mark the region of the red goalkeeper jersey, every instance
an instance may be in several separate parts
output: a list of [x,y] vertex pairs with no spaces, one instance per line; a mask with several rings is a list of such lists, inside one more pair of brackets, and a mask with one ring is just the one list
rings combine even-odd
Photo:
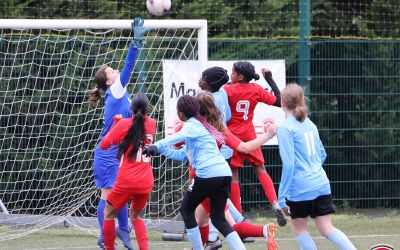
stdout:
[[252,122],[254,114],[254,110],[256,107],[257,103],[261,102],[269,105],[273,105],[276,101],[276,97],[264,89],[256,83],[236,83],[229,85],[225,85],[224,88],[228,96],[228,99],[231,110],[231,118],[227,124],[228,128],[238,137],[245,142],[256,138],[254,127]]
[[[119,164],[120,167],[118,173],[116,180],[115,185],[124,188],[137,189],[137,193],[150,193],[154,184],[154,180],[150,157],[145,157],[142,153],[143,148],[139,148],[136,158],[132,160],[128,160],[128,154],[133,147],[129,147],[121,158]],[[101,149],[106,149],[114,144],[118,144],[123,141],[133,121],[133,118],[126,118],[121,120],[106,134],[101,143]],[[146,116],[145,119],[145,131],[147,139],[145,140],[145,144],[152,144],[156,129],[156,124],[155,120]]]

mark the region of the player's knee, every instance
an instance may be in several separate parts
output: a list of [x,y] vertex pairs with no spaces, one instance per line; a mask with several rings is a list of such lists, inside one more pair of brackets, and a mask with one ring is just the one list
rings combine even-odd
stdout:
[[215,222],[213,219],[213,224],[224,236],[225,237],[233,231],[233,229],[226,220],[219,220]]
[[111,189],[112,188],[103,188],[99,189],[101,190],[101,195],[100,193],[101,199],[106,200],[107,200],[108,194],[110,193]]
[[104,211],[104,218],[108,220],[113,219],[114,219],[117,212],[117,210],[111,205],[107,203],[105,208]]
[[217,214],[219,215],[212,214],[210,217],[213,224],[217,227],[217,225],[220,226],[227,222],[223,213],[223,215]]
[[266,170],[264,165],[259,165],[261,166],[254,166],[253,168],[255,172],[256,175],[258,175],[266,173]]
[[194,211],[191,211],[184,207],[181,207],[180,212],[185,223],[186,227],[191,228],[195,227],[197,225],[194,213]]
[[141,211],[139,210],[135,210],[131,208],[129,214],[131,220],[136,220],[141,218]]
[[333,229],[334,228],[330,226],[327,226],[323,227],[318,227],[318,229],[321,235],[325,237],[326,238],[327,238]]
[[185,220],[186,219],[190,217],[189,215],[190,213],[188,209],[186,207],[182,206],[181,205],[180,212],[181,214],[183,219]]

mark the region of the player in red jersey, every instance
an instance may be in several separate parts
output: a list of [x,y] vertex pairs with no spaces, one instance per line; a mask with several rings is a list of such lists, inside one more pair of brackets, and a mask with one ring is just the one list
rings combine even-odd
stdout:
[[115,224],[114,219],[119,209],[129,201],[132,202],[130,209],[129,214],[135,233],[138,244],[140,250],[148,250],[148,244],[146,226],[140,216],[142,210],[146,205],[154,184],[154,180],[150,158],[143,155],[142,151],[145,145],[152,143],[156,129],[156,124],[155,120],[147,116],[147,110],[149,101],[145,94],[139,93],[132,98],[131,108],[133,112],[133,117],[122,119],[114,125],[101,142],[101,149],[104,150],[115,144],[119,144],[118,156],[120,160],[120,166],[115,183],[107,198],[107,203],[104,212],[105,217],[103,226],[104,242],[107,250],[114,250],[114,243],[116,236]]
[[[249,83],[253,79],[257,80],[261,77],[255,73],[255,69],[253,65],[245,60],[234,63],[231,76],[232,85],[225,85],[224,88],[228,96],[228,100],[231,110],[231,118],[227,124],[228,128],[240,139],[245,142],[249,141],[257,137],[255,131],[254,127],[252,122],[256,106],[259,102],[280,107],[280,92],[274,81],[272,80],[272,76],[267,69],[262,69],[263,74],[274,93],[273,95],[255,83]],[[231,185],[231,199],[239,211],[242,211],[240,202],[239,169],[243,167],[243,162],[246,158],[252,166],[263,188],[264,192],[276,214],[278,223],[281,227],[287,224],[286,217],[282,209],[278,205],[276,192],[271,178],[266,171],[264,164],[264,159],[260,147],[246,155],[237,151],[234,151],[230,164],[233,173],[233,177]]]

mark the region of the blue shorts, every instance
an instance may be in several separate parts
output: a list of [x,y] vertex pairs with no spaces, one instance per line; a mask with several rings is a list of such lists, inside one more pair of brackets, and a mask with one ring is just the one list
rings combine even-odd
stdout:
[[98,144],[94,152],[94,178],[96,186],[100,188],[112,188],[116,179],[119,167],[119,162],[117,158],[118,152],[118,145],[114,145],[110,147],[110,148],[106,150],[102,150]]

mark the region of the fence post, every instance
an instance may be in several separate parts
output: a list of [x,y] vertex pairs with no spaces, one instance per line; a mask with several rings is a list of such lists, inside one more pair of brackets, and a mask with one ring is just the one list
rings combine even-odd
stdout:
[[[311,21],[311,5],[310,0],[299,0],[299,47],[298,70],[298,78],[299,82],[305,89],[305,95],[310,98],[310,84],[311,80],[310,67],[311,43],[310,39],[311,37],[310,23]],[[308,104],[308,105],[310,109],[310,105]]]

